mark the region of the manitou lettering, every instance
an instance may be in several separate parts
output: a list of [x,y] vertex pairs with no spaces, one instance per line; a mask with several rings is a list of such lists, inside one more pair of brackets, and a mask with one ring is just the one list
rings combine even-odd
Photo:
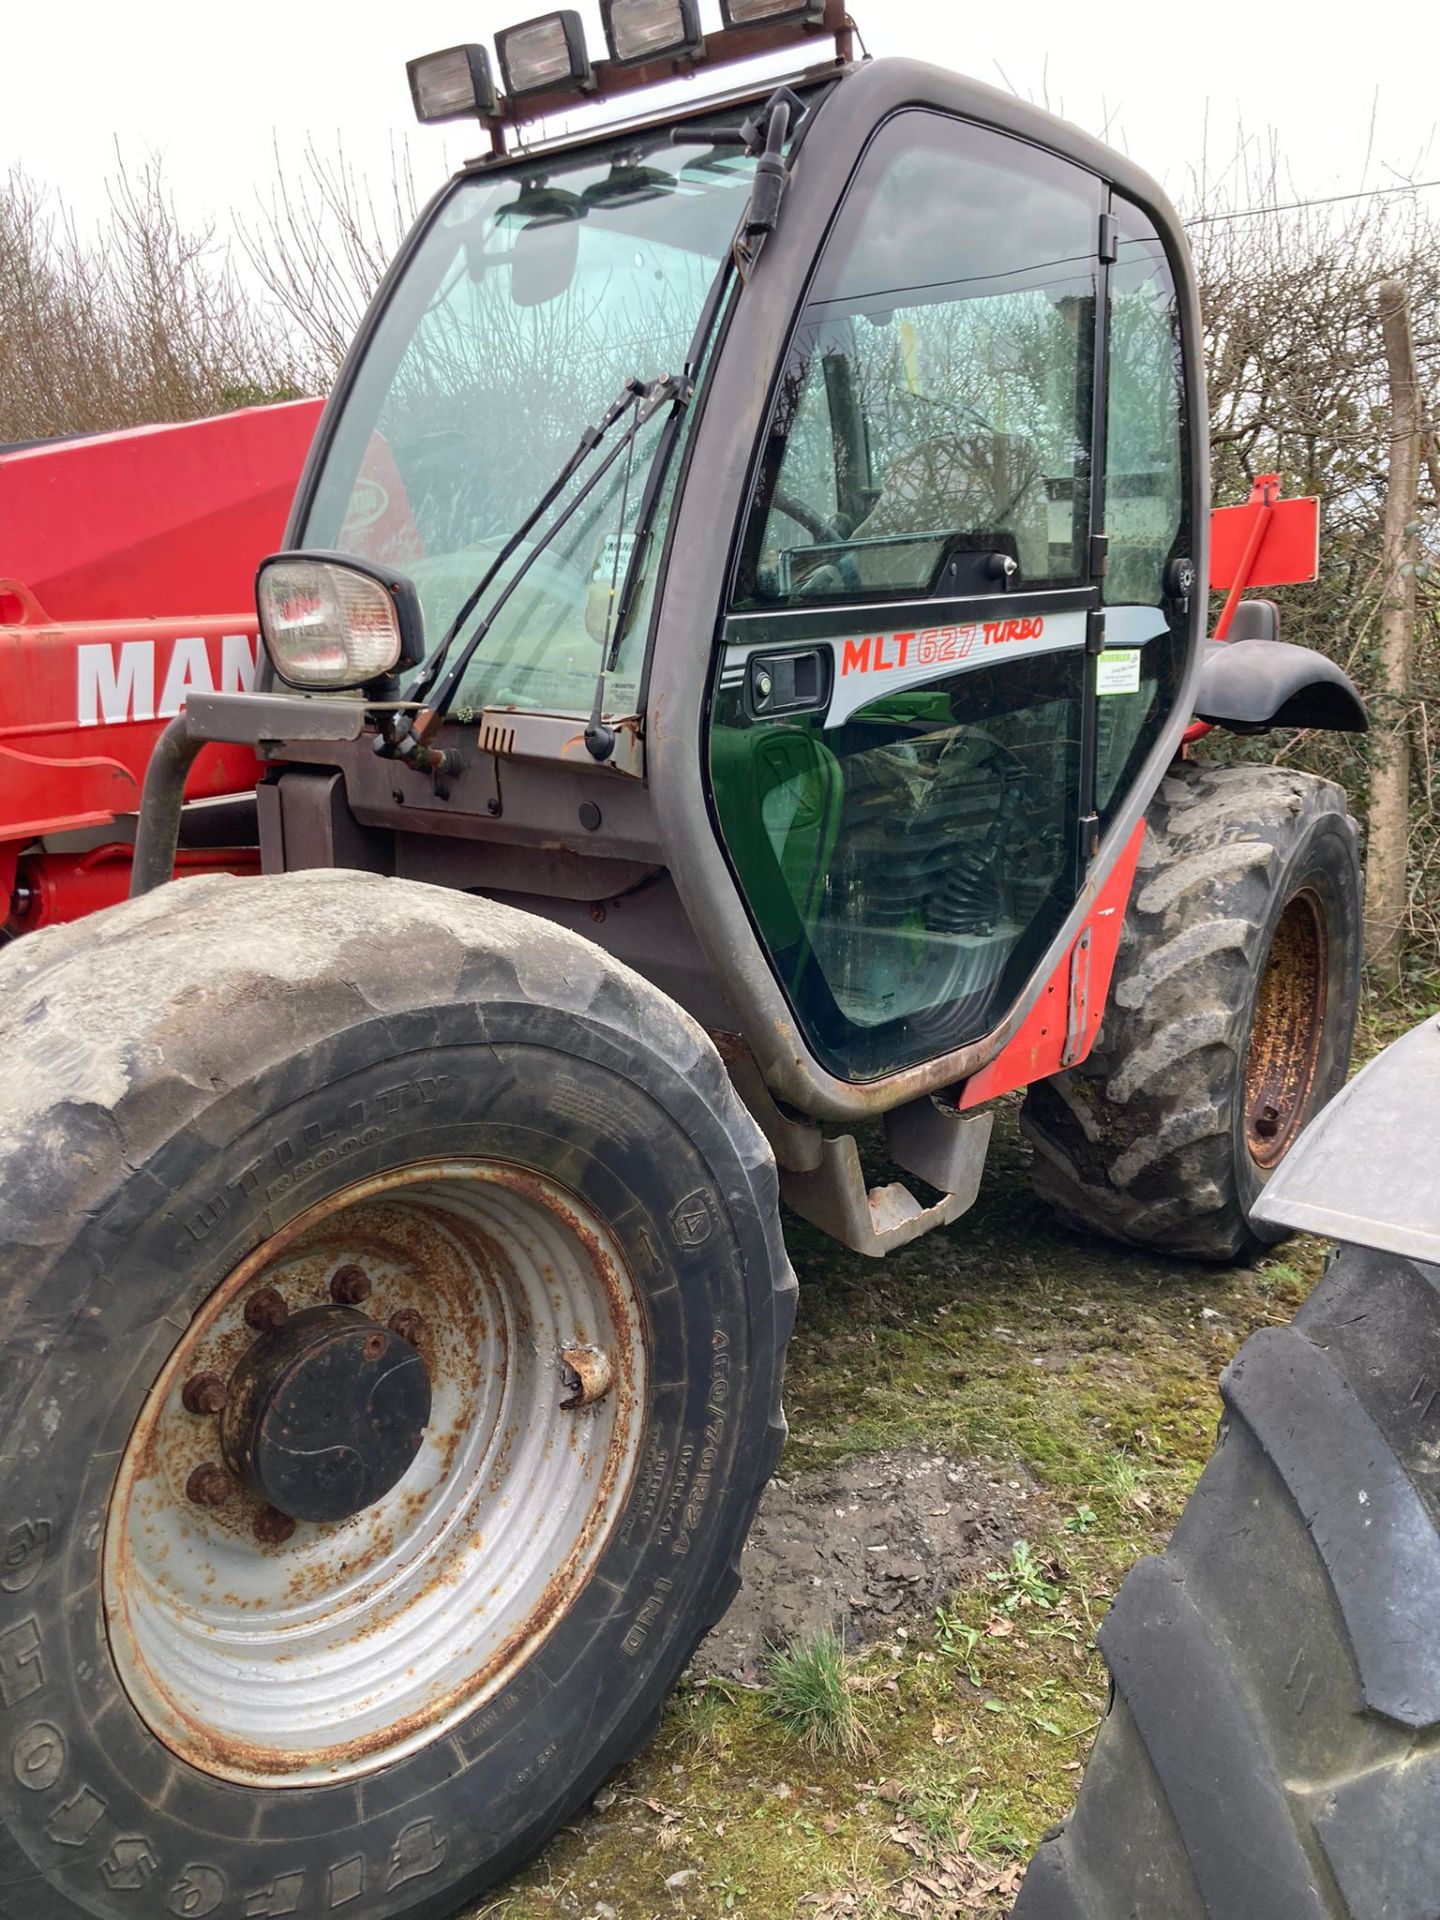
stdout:
[[77,648],[77,721],[81,727],[174,718],[192,691],[246,692],[255,689],[257,666],[257,643],[247,634],[227,634],[219,638],[218,683],[216,673],[215,643],[198,636],[179,638],[170,643],[145,640],[83,644]]

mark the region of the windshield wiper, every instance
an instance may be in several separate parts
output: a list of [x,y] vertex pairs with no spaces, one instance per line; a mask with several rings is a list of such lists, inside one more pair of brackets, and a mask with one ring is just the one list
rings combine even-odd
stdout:
[[766,239],[776,230],[790,168],[785,145],[809,109],[789,87],[781,87],[771,96],[760,113],[747,118],[739,127],[676,127],[669,136],[673,145],[701,144],[739,147],[756,159],[751,194],[732,251],[742,281],[748,281]]
[[[510,537],[457,612],[441,640],[405,692],[406,705],[419,711],[395,710],[375,742],[375,752],[386,758],[398,758],[410,765],[438,771],[444,762],[428,744],[446,717],[473,658],[501,612],[534,565],[656,413],[669,402],[687,403],[694,388],[689,372],[680,376],[665,374],[647,384],[632,375],[597,426],[587,427],[575,450],[530,513]],[[459,633],[502,570],[608,434],[628,411],[634,415],[624,433],[528,552],[449,665],[445,665]]]

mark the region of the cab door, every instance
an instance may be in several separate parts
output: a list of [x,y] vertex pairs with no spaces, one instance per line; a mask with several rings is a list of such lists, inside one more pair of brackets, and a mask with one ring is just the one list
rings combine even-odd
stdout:
[[1103,642],[1101,510],[1093,463],[1104,351],[1102,235],[1109,235],[1108,191],[1096,176],[1023,142],[925,109],[895,114],[873,138],[848,190],[798,322],[759,458],[711,697],[710,766],[715,820],[759,938],[818,1061],[849,1082],[883,1076],[956,1048],[991,1029],[1014,1002],[1074,902],[1095,844],[1096,656]]

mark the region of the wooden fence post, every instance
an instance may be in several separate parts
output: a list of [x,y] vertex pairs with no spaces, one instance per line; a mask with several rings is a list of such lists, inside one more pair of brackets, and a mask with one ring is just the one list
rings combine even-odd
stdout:
[[1420,404],[1407,292],[1402,282],[1387,278],[1377,289],[1391,400],[1391,434],[1383,532],[1384,576],[1380,644],[1379,714],[1375,725],[1367,858],[1366,956],[1386,984],[1397,984],[1408,905],[1407,871],[1410,763],[1410,699],[1415,622],[1417,545],[1414,531],[1420,460]]

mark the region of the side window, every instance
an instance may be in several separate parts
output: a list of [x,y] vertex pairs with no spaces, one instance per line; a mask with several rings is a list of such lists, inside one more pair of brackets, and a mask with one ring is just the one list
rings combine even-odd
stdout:
[[808,542],[823,543],[837,523],[839,512],[839,465],[833,435],[830,399],[825,378],[825,359],[817,352],[802,364],[793,361],[787,369],[779,414],[784,422],[785,482],[773,491],[765,524],[761,565],[773,578],[787,557]]
[[1081,583],[1087,564],[1096,236],[1100,204],[1099,182],[1021,142],[915,110],[898,116],[877,136],[816,277],[782,381],[737,586],[736,606],[754,608],[882,594],[981,591],[995,583],[984,567],[999,552],[1018,564],[1012,589]]
[[1186,619],[1166,598],[1170,562],[1190,551],[1184,382],[1176,294],[1162,245],[1144,214],[1117,198],[1118,252],[1111,279],[1105,526],[1110,546],[1103,595],[1117,640],[1133,639],[1138,657],[1128,673],[1104,680],[1098,706],[1097,806],[1103,825],[1118,807],[1172,708],[1184,670]]

